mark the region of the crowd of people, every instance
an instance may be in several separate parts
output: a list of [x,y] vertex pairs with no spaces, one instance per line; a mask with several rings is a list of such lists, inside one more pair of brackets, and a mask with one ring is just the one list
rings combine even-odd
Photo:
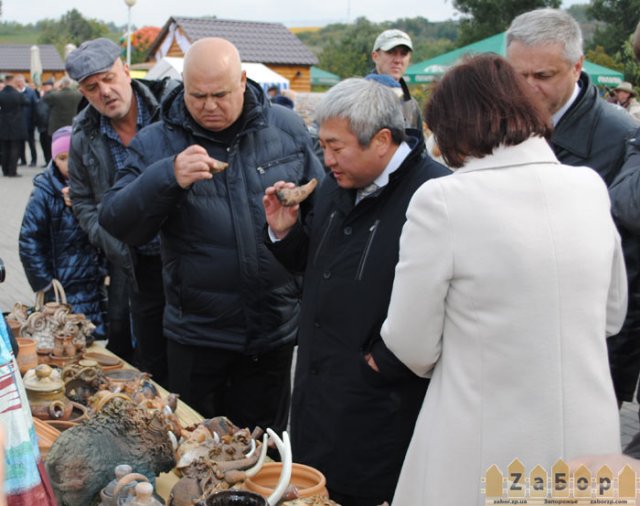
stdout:
[[[330,497],[343,506],[483,504],[481,478],[492,464],[505,469],[513,459],[550,469],[557,459],[621,453],[618,408],[636,392],[640,366],[640,126],[634,116],[635,90],[625,82],[614,91],[620,106],[607,103],[582,67],[584,59],[580,26],[566,11],[540,8],[515,17],[507,32],[507,54],[468,56],[446,72],[422,112],[403,79],[414,49],[410,36],[397,29],[386,30],[372,43],[372,74],[346,79],[328,90],[317,108],[311,130],[295,112],[293,95],[270,94],[243,73],[239,50],[228,40],[207,37],[194,42],[185,54],[183,80],[132,80],[117,45],[104,38],[87,41],[67,56],[67,76],[41,97],[22,92],[22,79],[7,75],[0,96],[0,134],[4,175],[15,176],[21,147],[28,146],[35,165],[34,128],[48,145],[47,170],[36,177],[20,234],[20,255],[33,290],[46,290],[54,278],[63,282],[71,303],[89,314],[110,349],[136,364],[206,417],[224,415],[240,426],[291,429],[294,460],[318,468],[326,477]],[[277,195],[316,179],[320,185],[306,200],[287,206]],[[10,114],[16,124],[6,135],[1,127]],[[290,372],[296,344],[297,358],[292,389]],[[436,147],[442,164],[427,155]]]

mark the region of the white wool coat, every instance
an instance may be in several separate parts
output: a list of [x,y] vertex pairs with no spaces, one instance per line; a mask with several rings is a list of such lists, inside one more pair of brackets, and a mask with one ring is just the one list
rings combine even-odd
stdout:
[[561,165],[543,138],[532,138],[516,146],[497,148],[491,156],[472,160],[450,177],[428,181],[415,193],[408,210],[408,219],[401,236],[400,253],[388,316],[381,333],[388,348],[419,376],[433,375],[396,488],[393,506],[468,506],[484,504],[480,479],[493,463],[506,474],[508,463],[519,457],[528,472],[539,464],[549,470],[558,458],[570,459],[583,455],[620,452],[619,415],[609,371],[605,336],[618,332],[626,312],[626,277],[618,233],[610,216],[608,192],[599,175],[591,169]]

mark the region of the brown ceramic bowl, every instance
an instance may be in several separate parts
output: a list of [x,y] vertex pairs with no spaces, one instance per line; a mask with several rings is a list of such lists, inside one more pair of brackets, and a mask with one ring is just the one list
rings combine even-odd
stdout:
[[[301,464],[293,463],[290,484],[296,487],[298,491],[298,497],[303,498],[318,496],[328,498],[329,496],[326,487],[326,480],[323,474],[315,468]],[[282,463],[276,462],[271,462],[263,465],[262,469],[254,476],[245,480],[245,488],[250,491],[257,493],[265,497],[269,497],[275,489],[279,480],[282,468]]]

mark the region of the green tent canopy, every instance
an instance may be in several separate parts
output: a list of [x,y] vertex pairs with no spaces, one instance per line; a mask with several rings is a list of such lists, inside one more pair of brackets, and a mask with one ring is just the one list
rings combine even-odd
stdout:
[[311,82],[311,86],[332,86],[336,84],[340,81],[340,77],[337,75],[314,66],[312,66],[310,70]]
[[[409,66],[404,77],[405,81],[410,84],[427,83],[434,81],[443,75],[449,67],[466,54],[493,52],[503,56],[506,54],[506,31],[438,56]],[[589,74],[593,82],[598,85],[614,86],[623,81],[623,73],[584,60],[583,70]]]

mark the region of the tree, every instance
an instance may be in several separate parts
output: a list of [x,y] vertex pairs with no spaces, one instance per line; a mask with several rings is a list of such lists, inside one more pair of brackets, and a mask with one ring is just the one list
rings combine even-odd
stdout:
[[373,63],[370,56],[373,42],[381,30],[365,18],[360,17],[346,30],[340,38],[330,40],[323,50],[319,57],[319,63],[320,67],[336,74],[342,78],[367,75],[373,69]]
[[78,10],[72,9],[66,13],[58,20],[48,19],[38,22],[36,26],[40,32],[38,42],[42,44],[54,44],[60,53],[64,55],[64,46],[69,43],[79,46],[84,41],[100,37],[109,37],[111,34],[107,25],[101,21],[84,18]]
[[640,0],[592,0],[587,13],[591,18],[605,23],[605,25],[597,28],[593,40],[594,45],[601,45],[607,54],[614,54],[623,50],[624,43],[635,30],[640,10]]
[[466,16],[461,22],[460,33],[457,43],[460,47],[496,34],[506,30],[513,19],[520,14],[537,8],[546,7],[559,8],[562,0],[453,0],[453,7]]

